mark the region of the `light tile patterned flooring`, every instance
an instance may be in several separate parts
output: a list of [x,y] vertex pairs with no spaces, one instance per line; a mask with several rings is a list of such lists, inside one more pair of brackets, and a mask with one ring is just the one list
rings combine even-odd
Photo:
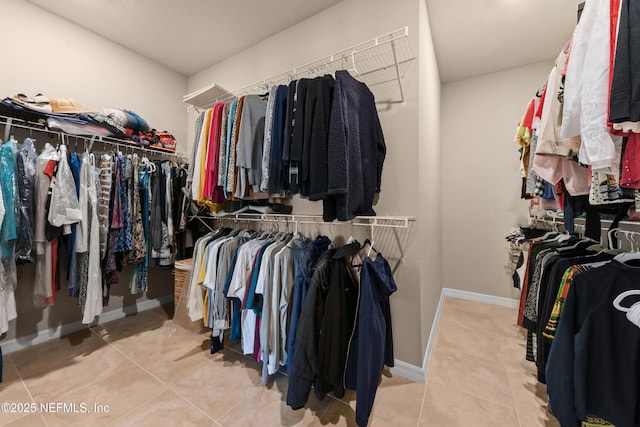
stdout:
[[[166,311],[159,308],[102,325],[4,356],[4,380],[0,387],[0,402],[27,403],[85,403],[89,412],[94,410],[94,404],[109,406],[109,413],[0,413],[0,426],[85,426],[89,425],[144,426],[355,426],[355,394],[350,392],[341,400],[328,397],[321,402],[312,395],[305,409],[293,411],[286,405],[287,379],[278,373],[266,386],[260,381],[260,364],[228,348],[214,355],[209,354],[208,337],[180,329],[175,333]],[[444,302],[426,386],[386,372],[379,387],[369,425],[374,426],[515,427],[558,426],[553,417],[547,413],[545,387],[536,382],[534,366],[524,360],[525,336],[515,325],[516,309],[447,297]]]

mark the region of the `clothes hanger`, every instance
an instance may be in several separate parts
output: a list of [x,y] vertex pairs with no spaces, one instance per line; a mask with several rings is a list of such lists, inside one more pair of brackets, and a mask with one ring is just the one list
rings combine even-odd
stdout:
[[640,252],[637,251],[636,242],[632,236],[636,233],[635,232],[622,230],[623,234],[631,244],[631,252],[624,252],[619,254],[614,257],[614,261],[615,260],[622,263],[627,263],[628,261],[640,259]]
[[607,233],[608,241],[608,248],[611,249],[621,249],[620,247],[616,248],[614,248],[613,241],[613,237],[614,233],[616,233],[621,229],[617,228],[611,228],[613,229],[609,229]]
[[599,244],[600,243],[596,241],[588,238],[584,238],[579,240],[573,244],[569,246],[567,246],[561,247],[556,250],[558,253],[564,253],[572,251],[572,250],[581,248],[581,246],[585,246],[584,249],[588,248],[584,245],[588,245],[590,246],[594,244],[594,243],[598,243]]
[[372,250],[377,254],[378,252],[374,246],[373,242],[367,238],[364,242],[362,246],[363,248],[369,245],[369,249],[367,253],[367,257],[371,257],[370,256]]

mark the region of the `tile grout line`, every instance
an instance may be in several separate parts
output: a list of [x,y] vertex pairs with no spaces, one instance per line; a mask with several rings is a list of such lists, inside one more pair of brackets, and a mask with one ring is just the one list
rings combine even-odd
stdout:
[[[192,402],[176,390],[171,386],[156,376],[120,349],[112,343],[107,341],[95,331],[91,328],[92,333],[98,335],[106,343],[112,347],[137,366],[157,381],[162,384],[175,394],[194,408],[199,412],[219,426],[222,427],[220,423],[204,412],[197,406]],[[129,411],[131,412],[136,411],[135,410]]]
[[[32,402],[37,404],[25,382],[20,372],[15,365],[15,364],[12,359],[10,354],[7,354],[8,358],[13,368],[16,372],[24,388],[28,394]],[[39,410],[38,413],[40,416],[46,427],[50,426],[49,425],[43,415]],[[25,418],[21,416],[18,420],[22,418]]]
[[240,400],[221,415],[219,418],[221,421],[227,415],[235,408],[248,398],[253,396],[257,392],[259,385],[254,385],[252,391],[246,396]]
[[425,390],[424,390],[421,404],[418,418],[417,423],[416,425],[419,426],[422,420],[423,413],[426,400],[427,388],[428,386],[425,382]]
[[[503,352],[500,350],[499,358],[507,377],[507,381],[509,388],[509,393],[511,397],[513,404],[514,411],[516,415],[518,422],[519,427],[523,427],[523,421],[520,415],[520,411],[516,402],[515,396],[513,390],[513,385],[507,367]],[[492,321],[496,320],[492,318]],[[493,313],[493,307],[492,310]]]
[[510,394],[514,404],[514,411],[518,420],[518,426],[523,427],[522,421],[518,407],[515,402],[515,397],[513,393],[512,384],[508,374],[507,375],[507,381],[509,385],[510,390]]
[[423,413],[426,401],[427,392],[428,388],[428,381],[430,365],[433,360],[439,341],[440,331],[441,333],[440,327],[443,321],[445,320],[441,314],[440,318],[438,320],[438,324],[437,329],[435,334],[431,357],[429,363],[425,368],[425,389],[423,395],[419,414],[417,424],[418,427],[422,421]]

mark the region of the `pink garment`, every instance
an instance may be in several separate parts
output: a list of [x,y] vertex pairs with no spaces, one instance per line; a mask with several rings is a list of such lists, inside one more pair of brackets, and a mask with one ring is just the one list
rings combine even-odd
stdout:
[[221,142],[222,115],[224,103],[217,103],[214,107],[211,117],[210,129],[208,137],[208,147],[205,166],[205,179],[203,193],[203,199],[210,200],[214,203],[225,203],[224,194],[221,187],[217,185],[218,179],[220,140]]
[[214,137],[213,141],[210,140],[210,145],[213,145],[213,149],[214,155],[213,154],[212,181],[212,190],[211,199],[213,203],[223,203],[226,201],[224,194],[223,187],[218,184],[218,180],[220,165],[220,157],[215,153],[219,153],[222,142],[222,126],[224,106],[224,103],[219,103],[214,108],[212,119],[212,123],[211,132]]
[[569,194],[573,196],[586,195],[590,194],[589,172],[589,168],[580,166],[576,161],[570,160],[564,157],[554,156],[534,156],[533,170],[539,177],[552,184],[557,184],[562,178]]
[[559,209],[558,201],[554,199],[546,199],[541,197],[539,203],[540,208],[546,210],[555,210]]

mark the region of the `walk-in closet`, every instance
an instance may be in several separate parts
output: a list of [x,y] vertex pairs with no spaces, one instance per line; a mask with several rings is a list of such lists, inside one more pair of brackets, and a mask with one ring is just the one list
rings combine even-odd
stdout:
[[147,1],[5,0],[1,6],[5,38],[0,97],[0,426],[116,425],[121,426],[472,426],[537,427],[640,426],[638,395],[640,206],[635,149],[637,127],[636,10],[629,0],[550,1],[342,0]]

